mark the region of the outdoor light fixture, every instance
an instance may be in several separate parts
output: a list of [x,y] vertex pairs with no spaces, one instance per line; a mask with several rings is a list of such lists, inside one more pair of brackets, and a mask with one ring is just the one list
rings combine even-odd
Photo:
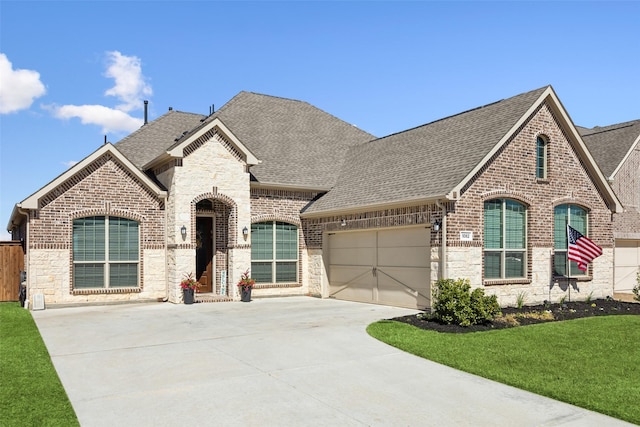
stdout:
[[186,239],[187,234],[187,230],[185,225],[183,225],[180,230],[181,232],[181,233],[183,240]]
[[441,224],[441,220],[437,220],[433,222],[433,230],[437,232],[438,231],[440,230]]
[[247,227],[246,226],[242,229],[242,233],[245,239],[247,238],[248,234],[249,231]]
[[341,220],[341,225],[342,227],[346,226],[346,220],[344,219]]

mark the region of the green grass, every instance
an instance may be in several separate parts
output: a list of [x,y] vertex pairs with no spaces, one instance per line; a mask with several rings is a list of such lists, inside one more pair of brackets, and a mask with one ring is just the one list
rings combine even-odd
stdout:
[[420,329],[400,322],[382,321],[370,325],[367,330],[373,337],[407,352],[470,373],[640,425],[640,352],[638,348],[640,341],[640,316],[617,315],[578,319],[570,321],[556,322],[499,330],[462,334],[448,334]]
[[0,303],[0,425],[4,427],[15,426],[75,426],[79,425],[76,415],[51,361],[50,357],[30,312],[21,307],[19,303]]

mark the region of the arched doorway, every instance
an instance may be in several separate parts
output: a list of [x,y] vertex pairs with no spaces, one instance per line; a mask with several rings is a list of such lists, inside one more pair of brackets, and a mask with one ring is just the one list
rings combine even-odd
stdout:
[[195,244],[196,248],[196,279],[202,284],[197,293],[206,293],[218,296],[228,296],[228,290],[227,280],[228,260],[229,229],[234,210],[230,205],[216,198],[207,198],[196,202],[195,222],[196,238]]

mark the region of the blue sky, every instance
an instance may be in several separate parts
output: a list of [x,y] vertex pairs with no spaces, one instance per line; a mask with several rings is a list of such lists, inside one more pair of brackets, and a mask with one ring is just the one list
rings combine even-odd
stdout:
[[149,100],[149,120],[157,118],[169,109],[207,114],[211,105],[217,109],[242,90],[306,101],[379,137],[551,84],[576,125],[590,127],[640,119],[640,24],[640,2],[537,1],[480,2],[293,1],[289,2],[139,1],[0,1],[0,241],[10,238],[5,230],[13,207],[95,150],[107,139],[114,143],[139,127],[143,118],[143,100]]

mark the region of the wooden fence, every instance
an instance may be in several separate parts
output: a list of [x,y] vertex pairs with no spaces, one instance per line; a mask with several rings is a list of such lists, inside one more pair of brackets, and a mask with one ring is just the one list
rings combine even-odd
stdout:
[[18,301],[19,295],[20,271],[24,269],[24,254],[21,242],[17,241],[7,241],[5,242],[0,242],[0,302],[13,301]]

